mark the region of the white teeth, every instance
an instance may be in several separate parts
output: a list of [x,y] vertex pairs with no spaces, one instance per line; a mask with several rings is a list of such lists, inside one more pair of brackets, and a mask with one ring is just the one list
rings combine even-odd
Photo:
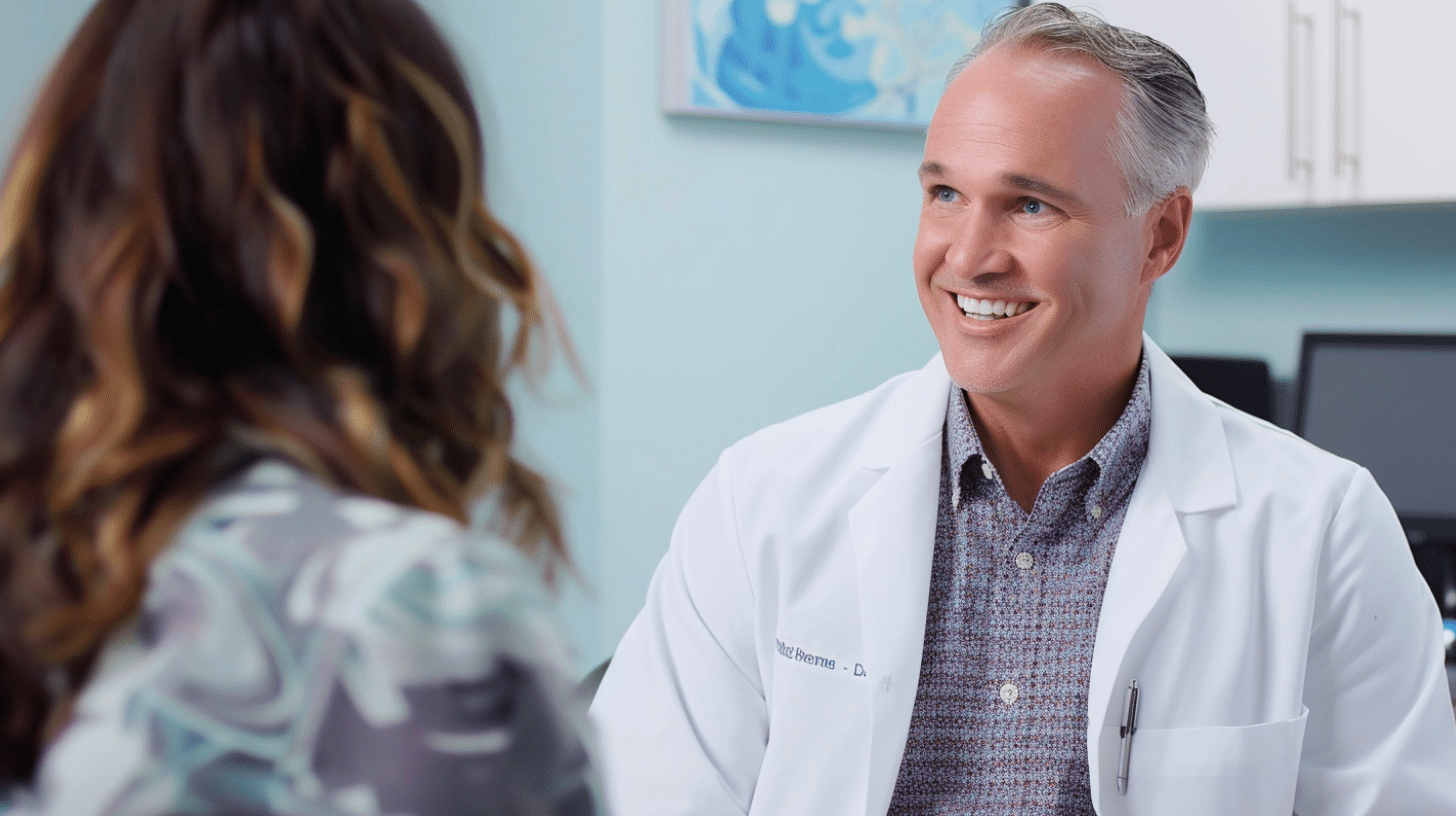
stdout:
[[1028,311],[1032,306],[1032,302],[1020,302],[1001,300],[993,300],[971,298],[963,295],[956,295],[957,304],[965,315],[976,318],[990,320],[1015,316]]

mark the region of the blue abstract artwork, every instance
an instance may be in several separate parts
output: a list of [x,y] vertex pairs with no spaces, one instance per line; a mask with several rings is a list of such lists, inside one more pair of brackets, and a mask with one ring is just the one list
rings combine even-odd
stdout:
[[825,121],[921,129],[928,123],[950,67],[976,44],[983,23],[1014,2],[1010,0],[666,0],[662,101],[669,112],[757,118]]

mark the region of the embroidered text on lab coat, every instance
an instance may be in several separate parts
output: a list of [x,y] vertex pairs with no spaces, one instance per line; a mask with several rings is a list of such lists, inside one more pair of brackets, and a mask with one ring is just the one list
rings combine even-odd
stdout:
[[[790,660],[833,671],[837,668],[842,671],[848,672],[851,667],[847,664],[838,667],[835,659],[813,654],[805,651],[801,648],[788,644],[776,638],[776,650],[782,656]],[[867,675],[862,665],[855,662],[853,676],[860,677]]]

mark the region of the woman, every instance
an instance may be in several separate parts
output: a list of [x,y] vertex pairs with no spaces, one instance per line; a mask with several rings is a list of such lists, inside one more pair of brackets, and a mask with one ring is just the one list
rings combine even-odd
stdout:
[[[484,208],[480,134],[462,74],[442,37],[412,0],[99,0],[60,59],[20,140],[0,202],[0,695],[0,770],[17,812],[66,814],[295,813],[594,813],[599,801],[539,592],[525,573],[566,563],[560,525],[542,480],[512,457],[506,379],[529,360],[546,323],[538,279],[521,248]],[[515,546],[465,530],[470,503],[489,498],[494,529]]]

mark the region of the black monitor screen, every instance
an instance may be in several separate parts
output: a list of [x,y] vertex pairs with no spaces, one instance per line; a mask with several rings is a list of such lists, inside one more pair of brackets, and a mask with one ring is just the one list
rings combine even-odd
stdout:
[[1356,335],[1310,334],[1305,336],[1301,363],[1296,431],[1314,444],[1369,468],[1413,535],[1456,536],[1456,336],[1424,335]]

